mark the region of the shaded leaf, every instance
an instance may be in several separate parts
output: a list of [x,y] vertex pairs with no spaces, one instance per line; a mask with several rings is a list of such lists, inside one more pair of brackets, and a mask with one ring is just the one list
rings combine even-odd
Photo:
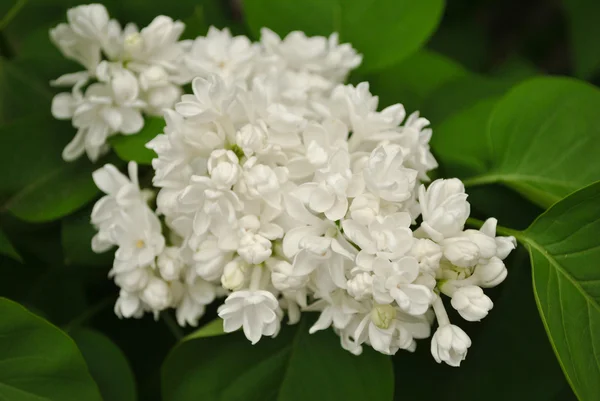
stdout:
[[[0,184],[0,193],[5,199],[2,210],[6,210],[24,220],[34,222],[50,221],[66,215],[78,209],[94,198],[99,193],[90,175],[98,167],[87,160],[85,156],[75,162],[68,163],[62,160],[61,153],[64,146],[74,134],[74,129],[63,122],[55,121],[50,115],[34,115],[0,128],[0,167],[9,172]],[[104,163],[101,159],[98,164]]]
[[10,241],[2,230],[0,230],[0,255],[5,255],[10,257],[17,261],[22,262],[22,259]]
[[313,335],[308,334],[308,326],[305,321],[296,326],[283,328],[275,339],[264,338],[253,347],[240,332],[221,336],[192,339],[180,343],[170,354],[163,367],[163,397],[171,401],[194,400],[247,400],[330,400],[334,399],[355,400],[391,400],[393,391],[393,382],[390,358],[366,348],[362,356],[357,357],[342,349],[337,336],[331,331],[319,332]]
[[68,216],[61,221],[61,239],[64,256],[64,262],[66,265],[85,266],[95,266],[108,267],[112,266],[115,252],[109,251],[99,254],[92,251],[91,246],[91,241],[96,232],[90,220],[91,212],[91,208],[89,207]]
[[70,332],[71,337],[73,338],[81,352],[88,366],[91,375],[100,389],[102,396],[105,401],[135,401],[137,398],[135,380],[128,362],[120,349],[106,336],[98,331],[84,328],[78,328]]
[[98,190],[93,181],[91,175],[95,168],[89,161],[82,159],[76,162],[68,163],[41,175],[39,179],[25,187],[13,196],[4,204],[4,208],[16,216],[26,221],[37,222],[51,221],[69,214],[78,209],[96,197]]
[[7,299],[0,299],[0,338],[0,360],[2,364],[0,371],[0,398],[13,401],[49,400],[54,401],[102,401],[101,397],[96,386],[89,373],[82,357],[74,342],[64,333],[49,323],[31,313],[21,306]]
[[398,64],[376,73],[358,77],[355,81],[369,81],[371,92],[379,97],[379,107],[382,108],[397,103],[402,103],[409,113],[420,109],[425,99],[441,86],[446,83],[466,75],[467,71],[462,66],[443,56],[431,51],[423,49]]
[[570,38],[573,51],[573,55],[576,75],[582,78],[590,78],[600,67],[600,47],[598,46],[597,39],[600,35],[600,26],[598,23],[598,17],[600,14],[600,3],[595,0],[563,0],[564,6],[569,24],[570,28]]

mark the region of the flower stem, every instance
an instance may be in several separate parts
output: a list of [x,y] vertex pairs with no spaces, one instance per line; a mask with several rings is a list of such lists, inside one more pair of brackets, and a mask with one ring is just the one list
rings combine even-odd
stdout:
[[435,313],[438,324],[441,327],[450,324],[450,321],[442,301],[441,296],[441,295],[437,296],[432,305],[433,309]]
[[73,319],[63,327],[63,331],[67,332],[83,324],[92,318],[110,304],[115,302],[115,296],[111,295],[101,300],[84,311],[84,312]]
[[0,30],[4,29],[16,16],[23,7],[27,4],[28,0],[18,0],[9,10],[0,21]]
[[251,276],[250,281],[249,289],[252,291],[256,291],[260,289],[261,287],[261,281],[262,277],[263,269],[262,265],[257,265],[253,267],[253,268]]
[[181,328],[173,318],[169,312],[170,311],[163,311],[160,315],[161,320],[163,321],[169,330],[173,335],[177,341],[181,340],[184,336],[184,332]]

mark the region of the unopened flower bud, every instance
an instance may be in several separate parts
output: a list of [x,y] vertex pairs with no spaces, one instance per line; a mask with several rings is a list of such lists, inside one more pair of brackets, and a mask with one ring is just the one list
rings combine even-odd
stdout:
[[366,272],[359,273],[351,279],[347,281],[347,290],[350,295],[358,300],[366,299],[365,298],[372,294],[373,279],[371,273]]
[[397,313],[395,307],[390,304],[375,304],[371,312],[371,319],[374,324],[378,327],[382,329],[387,329],[395,318]]
[[493,307],[493,303],[490,298],[486,295],[480,287],[476,286],[466,286],[457,288],[452,295],[451,304],[466,321],[479,321],[484,318]]
[[415,257],[419,263],[420,269],[426,272],[433,273],[439,269],[440,264],[440,260],[442,256],[442,250],[439,245],[428,239],[414,239],[413,247],[411,249],[409,255]]
[[471,345],[471,340],[467,334],[459,327],[451,324],[446,324],[439,327],[434,334],[431,341],[431,352],[436,362],[441,363],[442,361],[453,367],[458,367],[465,358],[467,354],[468,349]]
[[248,265],[245,262],[238,258],[226,264],[224,268],[223,274],[221,278],[221,283],[223,287],[231,291],[236,291],[241,290],[244,286],[246,279],[246,273]]
[[487,263],[483,264],[478,264],[475,269],[474,274],[478,279],[478,286],[485,288],[489,288],[494,287],[503,282],[507,275],[507,270],[505,265],[501,259],[497,257],[492,257]]
[[124,290],[128,292],[135,292],[144,289],[147,285],[150,278],[150,274],[148,268],[140,268],[129,271],[118,273],[115,277],[115,283]]
[[444,256],[453,264],[460,267],[469,267],[473,266],[478,262],[480,255],[479,247],[469,239],[460,237],[455,237],[453,238],[447,239],[442,242]]
[[267,136],[266,129],[262,123],[262,125],[246,124],[236,134],[236,143],[243,151],[246,156],[250,156],[255,153],[263,149],[266,145]]
[[496,255],[497,249],[496,243],[495,239],[484,234],[477,230],[465,230],[463,235],[479,247],[480,258],[488,259]]
[[209,173],[211,176],[213,182],[220,188],[229,188],[235,184],[240,176],[241,170],[238,159],[234,152],[229,150],[220,149],[212,152],[207,164]]
[[171,292],[168,284],[164,281],[156,277],[152,277],[143,291],[141,297],[144,302],[154,311],[160,311],[169,307],[172,302]]
[[349,210],[352,218],[359,223],[368,226],[375,218],[379,214],[380,204],[379,198],[369,193],[365,193],[358,196],[353,200]]
[[180,252],[178,248],[174,247],[168,247],[157,257],[157,264],[162,278],[169,281],[177,280],[180,276],[181,269],[183,268],[183,263],[179,257]]
[[260,235],[251,233],[247,233],[241,238],[239,247],[237,250],[238,254],[247,262],[251,264],[259,264],[265,261],[272,254],[271,243],[269,240]]
[[293,266],[288,262],[283,260],[279,260],[270,264],[268,260],[267,263],[271,271],[271,282],[276,289],[280,291],[293,290],[300,289],[306,285],[308,281],[308,275],[293,275]]

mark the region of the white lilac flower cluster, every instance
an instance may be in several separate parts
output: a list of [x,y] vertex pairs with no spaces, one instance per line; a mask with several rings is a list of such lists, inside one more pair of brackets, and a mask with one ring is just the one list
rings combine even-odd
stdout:
[[178,40],[184,29],[184,24],[165,16],[158,16],[146,27],[140,30],[135,24],[128,24],[123,28],[115,19],[110,19],[106,8],[99,3],[75,7],[67,11],[68,23],[61,23],[50,31],[50,38],[66,57],[81,64],[86,70],[63,75],[51,83],[57,86],[71,86],[73,90],[55,95],[52,104],[52,114],[57,119],[72,119],[72,124],[78,130],[76,135],[63,151],[63,159],[71,162],[85,153],[93,162],[108,150],[107,138],[118,133],[129,135],[139,132],[144,124],[143,113],[151,115],[161,115],[163,108],[171,107],[182,94],[181,85],[190,81],[190,74],[183,73],[181,68],[182,58],[189,44]]
[[[158,64],[169,78],[173,72],[161,62],[177,53],[181,71],[194,71],[193,94],[183,95],[173,108],[165,110],[166,128],[146,146],[155,151],[153,183],[159,193],[139,189],[135,164],[130,164],[129,179],[107,164],[93,175],[98,187],[106,194],[93,209],[92,222],[98,230],[92,245],[95,252],[118,246],[111,275],[122,290],[114,311],[121,317],[137,317],[174,307],[179,325],[196,325],[207,305],[220,297],[226,298],[218,310],[226,333],[241,329],[253,345],[264,336],[276,336],[285,317],[290,325],[299,321],[302,310],[321,312],[310,333],[332,327],[346,350],[360,355],[364,343],[385,354],[394,354],[400,349],[414,351],[417,339],[429,338],[435,319],[438,325],[430,343],[434,359],[458,367],[472,342],[459,327],[451,324],[442,301],[442,294],[466,321],[480,321],[494,305],[481,289],[501,284],[507,273],[503,260],[516,245],[513,237],[495,237],[496,219],[489,219],[480,230],[464,229],[470,210],[463,184],[457,179],[438,179],[426,186],[427,172],[438,166],[427,145],[432,133],[427,120],[414,113],[406,117],[403,105],[397,104],[378,111],[378,98],[370,93],[368,84],[343,85],[344,78],[362,59],[350,45],[338,43],[337,36],[309,37],[294,31],[283,39],[265,28],[258,43],[215,29],[185,46],[176,41],[180,31],[170,19],[163,30],[127,30],[108,36],[147,54],[145,34],[156,35],[149,43],[161,44],[159,55],[146,60],[151,69]],[[60,28],[76,38],[98,38],[99,27],[119,26],[90,16],[90,9],[80,8],[69,12],[70,25]],[[139,81],[144,70],[130,70],[131,49],[113,59]],[[73,114],[89,109],[99,97],[85,95]],[[118,78],[111,81],[113,93],[128,92],[126,80]],[[115,119],[117,114],[101,112],[102,118]],[[96,49],[107,44],[99,40]]]

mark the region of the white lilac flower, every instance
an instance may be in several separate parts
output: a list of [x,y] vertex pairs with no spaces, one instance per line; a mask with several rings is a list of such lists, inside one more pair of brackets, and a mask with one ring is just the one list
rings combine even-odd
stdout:
[[228,28],[220,30],[210,26],[206,37],[199,37],[194,40],[189,51],[184,57],[184,62],[186,67],[192,76],[196,76],[207,77],[214,74],[221,76],[224,80],[235,82],[239,81],[244,82],[249,78],[255,67],[255,58],[257,57],[259,49],[257,45],[252,43],[246,36],[232,36]]
[[480,287],[476,286],[466,286],[458,288],[451,293],[451,304],[454,309],[456,309],[463,318],[468,321],[479,321],[484,318],[493,307],[493,302],[485,295]]
[[431,352],[437,363],[445,362],[449,365],[457,368],[466,357],[467,351],[471,345],[471,341],[464,331],[457,326],[449,324],[438,327],[431,340]]
[[279,322],[276,311],[279,305],[272,293],[262,290],[251,291],[251,290],[235,291],[226,299],[224,304],[219,309],[219,315],[224,321],[224,332],[232,332],[242,328],[247,338],[254,344],[258,342],[262,336],[274,336],[277,332],[279,328]]
[[371,154],[364,168],[364,178],[366,186],[374,195],[378,196],[382,199],[392,202],[402,202],[410,198],[416,182],[417,172],[403,166],[404,160],[403,149],[397,145],[391,145],[383,146],[379,145]]
[[400,212],[384,217],[379,216],[370,223],[367,227],[362,225],[351,219],[347,219],[342,222],[342,227],[346,236],[353,242],[360,247],[362,253],[387,257],[391,259],[403,256],[410,250],[413,241],[412,232],[409,227],[411,222],[410,216],[406,213]]
[[462,361],[466,358],[467,352],[472,343],[468,335],[459,327],[450,323],[447,314],[440,298],[437,298],[432,305],[439,325],[431,340],[431,354],[438,363],[444,362],[453,367],[458,367]]
[[419,267],[416,259],[408,256],[399,259],[393,262],[383,258],[376,258],[373,264],[373,297],[375,301],[381,304],[388,304],[394,301],[402,311],[412,315],[423,315],[429,308],[434,296],[432,292],[427,286],[419,284],[415,282],[419,273]]
[[[70,119],[80,131],[64,153],[69,161],[85,153],[94,161],[107,150],[106,140],[111,135],[132,134],[143,126],[143,115],[165,115],[165,130],[146,145],[158,155],[152,162],[154,189],[140,189],[135,162],[129,165],[129,178],[109,164],[94,173],[93,179],[105,195],[95,204],[91,220],[97,231],[91,246],[98,253],[117,246],[111,276],[121,291],[114,310],[120,318],[137,318],[174,308],[178,324],[196,326],[210,304],[222,296],[218,310],[227,333],[241,329],[253,345],[264,336],[276,336],[286,315],[288,324],[296,324],[305,310],[321,313],[309,333],[331,328],[340,338],[341,347],[357,355],[367,345],[384,354],[415,350],[418,340],[430,337],[437,319],[437,329],[430,340],[433,359],[458,367],[472,342],[459,327],[450,323],[442,297],[467,321],[479,321],[491,311],[493,303],[482,290],[500,284],[508,273],[503,261],[516,245],[513,237],[496,237],[496,219],[488,219],[479,230],[464,229],[470,210],[463,184],[459,179],[436,180],[427,186],[427,173],[438,165],[428,149],[432,131],[427,120],[416,112],[407,116],[401,103],[378,110],[378,99],[365,81],[355,86],[342,84],[347,74],[361,62],[361,56],[348,44],[339,44],[337,35],[313,38],[296,31],[283,38],[264,28],[259,42],[211,27],[206,37],[180,42],[183,23],[161,15],[143,29],[110,20],[103,6],[93,5],[69,11],[69,22],[51,30],[52,38],[64,55],[82,64],[85,71],[61,76],[53,84],[73,88],[54,97],[52,112],[57,118]],[[191,83],[192,94],[182,95],[185,83]],[[156,199],[156,211],[149,206],[149,199]]]
[[[63,23],[50,30],[50,38],[65,56],[79,63],[85,68],[85,72],[64,75],[51,83],[58,85],[73,86],[72,93],[61,93],[54,97],[51,113],[58,119],[71,119],[74,127],[78,129],[76,136],[63,153],[63,158],[69,162],[79,157],[85,152],[93,162],[108,149],[107,137],[117,134],[131,135],[140,131],[144,123],[142,112],[151,115],[161,115],[164,108],[171,108],[182,93],[181,85],[188,83],[191,78],[182,76],[180,68],[186,45],[178,39],[184,28],[184,24],[165,16],[158,16],[146,27],[140,30],[133,24],[127,24],[123,30],[117,20],[111,20],[105,7],[99,4],[76,6],[66,12],[68,23]],[[83,92],[83,86],[91,79],[93,83]]]
[[422,185],[419,189],[419,202],[421,207],[423,219],[421,227],[430,238],[437,241],[459,234],[463,229],[470,212],[470,206],[468,202],[463,183],[457,179],[439,179],[431,183],[427,189]]
[[72,161],[79,157],[85,152],[92,161],[97,160],[107,149],[107,138],[118,132],[130,135],[138,132],[143,127],[143,118],[140,111],[144,104],[138,97],[138,84],[134,75],[130,71],[115,66],[111,66],[110,78],[108,72],[104,75],[105,81],[90,85],[83,95],[76,86],[72,95],[64,93],[57,95],[53,101],[52,110],[55,117],[63,119],[72,118],[73,127],[78,128],[76,136],[65,148],[63,152],[63,158],[67,161]]

